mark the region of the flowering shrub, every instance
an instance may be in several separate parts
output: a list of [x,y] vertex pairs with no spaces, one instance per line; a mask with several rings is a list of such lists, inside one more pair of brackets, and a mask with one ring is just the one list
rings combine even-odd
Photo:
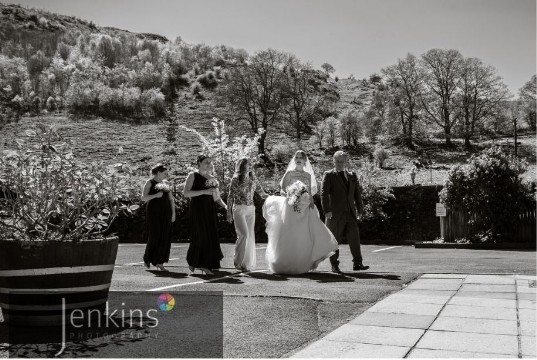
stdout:
[[138,206],[127,207],[124,202],[134,197],[133,189],[137,188],[131,181],[129,168],[120,163],[107,168],[103,163],[86,164],[76,160],[70,150],[70,145],[66,142],[52,129],[39,125],[37,131],[31,130],[26,131],[27,140],[17,139],[18,149],[6,151],[0,159],[0,211],[4,215],[0,220],[0,238],[7,239],[34,240],[78,240],[100,236],[107,231],[118,214],[124,210],[128,212],[136,210]]
[[212,158],[215,169],[215,177],[219,180],[223,187],[227,187],[234,173],[236,161],[242,157],[246,157],[255,160],[257,153],[257,146],[260,134],[258,134],[252,138],[245,135],[231,139],[226,131],[225,122],[214,117],[212,122],[213,128],[213,133],[207,136],[203,135],[194,129],[182,126],[180,128],[197,136],[202,148],[201,151],[206,155]]
[[531,190],[529,184],[524,183],[520,175],[526,170],[526,163],[504,153],[500,147],[492,147],[470,158],[468,164],[457,166],[449,172],[449,177],[440,195],[440,200],[449,207],[465,212],[468,216],[469,222],[476,230],[475,239],[498,241],[503,236],[508,235],[509,230],[517,219],[520,209],[531,204]]

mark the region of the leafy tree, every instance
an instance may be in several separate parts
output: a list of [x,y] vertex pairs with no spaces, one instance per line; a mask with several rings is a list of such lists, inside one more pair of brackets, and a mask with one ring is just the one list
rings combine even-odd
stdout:
[[325,63],[322,64],[321,67],[324,71],[326,76],[330,76],[331,73],[335,72],[335,68],[331,65],[325,62]]

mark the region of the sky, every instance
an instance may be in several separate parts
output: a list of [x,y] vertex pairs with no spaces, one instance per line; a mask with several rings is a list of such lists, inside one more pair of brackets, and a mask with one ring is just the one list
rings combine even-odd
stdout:
[[144,0],[0,0],[6,3],[13,3],[79,17],[101,26],[109,26],[136,32],[149,32],[163,35],[172,41],[179,35],[186,43],[204,43],[212,46],[221,44],[244,49],[250,53],[269,48],[289,52],[318,68],[325,62],[331,64],[340,78],[345,78],[352,74],[359,79],[367,77],[411,53],[419,56],[432,48],[457,49],[466,57],[477,57],[496,68],[513,95],[536,73],[536,0]]

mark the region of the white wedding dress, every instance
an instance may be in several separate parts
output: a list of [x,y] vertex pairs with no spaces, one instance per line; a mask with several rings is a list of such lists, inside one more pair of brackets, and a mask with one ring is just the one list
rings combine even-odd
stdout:
[[[333,254],[338,248],[338,244],[334,236],[321,220],[316,207],[310,208],[309,194],[304,194],[300,199],[300,212],[295,211],[285,196],[268,196],[263,206],[263,215],[266,220],[266,232],[268,236],[268,243],[266,253],[266,257],[269,268],[273,273],[282,274],[302,274],[317,268],[318,264]],[[297,181],[303,182],[311,190],[311,176],[308,172],[292,170],[286,173],[283,189]]]

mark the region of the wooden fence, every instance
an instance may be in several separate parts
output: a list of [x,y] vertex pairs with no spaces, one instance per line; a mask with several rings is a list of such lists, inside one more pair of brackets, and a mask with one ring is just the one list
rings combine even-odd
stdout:
[[[520,210],[518,214],[518,218],[511,229],[509,238],[504,240],[510,242],[536,242],[536,207],[529,207]],[[465,213],[448,208],[446,216],[444,219],[445,229],[445,240],[452,243],[456,239],[467,238],[476,233],[476,229],[469,222],[470,218]]]

